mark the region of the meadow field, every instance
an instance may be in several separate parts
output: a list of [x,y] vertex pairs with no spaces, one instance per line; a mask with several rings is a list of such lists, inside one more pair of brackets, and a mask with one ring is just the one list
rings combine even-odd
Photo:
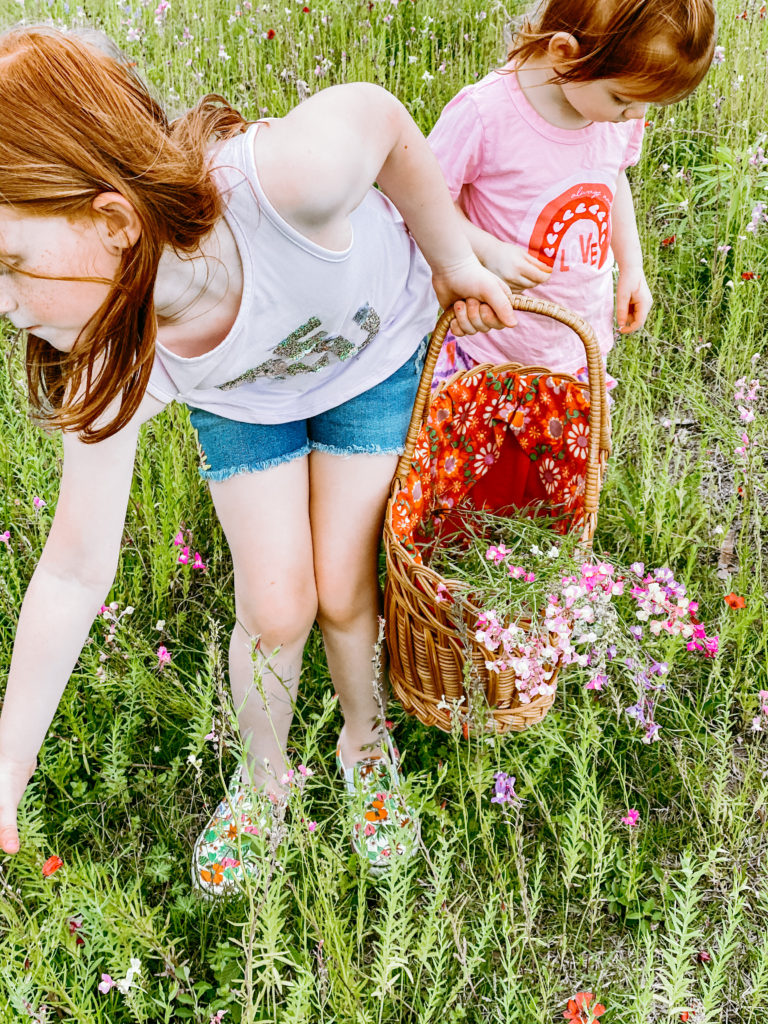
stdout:
[[[224,665],[233,612],[231,563],[197,461],[186,409],[173,407],[143,429],[117,579],[70,681],[21,808],[22,851],[0,857],[0,1024],[23,1021],[365,1024],[548,1024],[565,1018],[587,1024],[592,1015],[567,1008],[578,992],[594,993],[602,1024],[665,1022],[762,1024],[768,1013],[768,695],[765,545],[768,541],[768,369],[765,340],[768,276],[768,17],[759,0],[719,0],[719,51],[698,93],[677,107],[650,108],[643,156],[630,173],[654,306],[644,331],[619,340],[607,368],[619,381],[613,412],[613,452],[602,496],[595,550],[609,559],[670,568],[699,602],[699,617],[720,640],[717,656],[699,659],[670,644],[657,741],[648,744],[625,708],[636,698],[619,676],[597,694],[580,668],[563,672],[553,711],[527,733],[468,740],[424,727],[393,702],[389,710],[413,801],[422,816],[423,853],[375,882],[352,854],[333,754],[340,721],[318,635],[310,640],[291,740],[293,758],[315,772],[290,800],[287,842],[246,895],[226,902],[204,902],[190,890],[191,847],[238,756]],[[520,8],[481,0],[285,0],[263,4],[250,0],[0,0],[0,20],[98,26],[113,37],[173,112],[207,92],[223,93],[250,117],[283,115],[295,102],[332,83],[362,80],[384,84],[400,97],[426,132],[453,93],[503,61],[503,28]],[[57,498],[61,444],[28,421],[21,353],[5,325],[0,376],[0,678],[5,679],[21,599],[44,543]],[[491,803],[498,771],[516,777],[517,804]],[[42,870],[52,855],[63,863],[53,874]]]

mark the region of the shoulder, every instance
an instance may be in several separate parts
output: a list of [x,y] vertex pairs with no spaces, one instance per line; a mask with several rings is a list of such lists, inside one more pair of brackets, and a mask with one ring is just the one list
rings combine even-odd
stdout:
[[447,116],[459,116],[482,118],[486,117],[497,109],[503,109],[509,93],[508,73],[504,68],[491,71],[480,80],[465,86],[446,104],[440,116],[440,121]]
[[644,137],[645,123],[643,118],[621,123],[606,122],[601,124],[602,144],[606,160],[610,161],[615,159],[621,170],[638,161]]
[[370,83],[349,83],[323,89],[295,107],[285,117],[271,121],[255,135],[253,150],[260,182],[268,198],[282,216],[301,229],[311,230],[355,209],[375,180],[402,122],[405,109],[388,90]]

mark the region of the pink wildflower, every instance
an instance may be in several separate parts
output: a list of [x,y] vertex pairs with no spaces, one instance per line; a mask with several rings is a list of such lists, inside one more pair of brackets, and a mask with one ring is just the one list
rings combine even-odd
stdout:
[[194,560],[191,568],[204,571],[206,570],[206,564],[203,562],[202,557],[198,551],[195,551],[194,556]]
[[158,661],[158,668],[162,670],[167,665],[171,663],[171,655],[165,646],[161,645],[157,650],[156,654]]
[[179,547],[183,545],[184,541],[184,537],[183,533],[180,529],[175,536],[173,542],[174,546],[178,546]]
[[33,505],[36,510],[40,510],[46,507],[47,503],[43,498],[34,495],[33,500]]
[[621,819],[621,823],[633,827],[637,825],[640,816],[638,810],[633,808],[628,810],[627,815]]
[[10,531],[6,529],[0,536],[0,542],[5,543],[6,547],[10,547]]
[[598,674],[586,684],[586,688],[599,691],[602,691],[604,685],[609,681],[607,676],[603,674]]
[[189,561],[189,546],[184,546],[178,557],[177,562],[183,564],[187,564]]
[[101,977],[101,981],[98,985],[98,990],[103,994],[107,994],[116,984],[112,978],[108,974],[102,973]]
[[317,822],[315,821],[310,821],[307,826],[310,833],[314,833],[317,828]]
[[499,565],[502,560],[509,554],[509,551],[503,543],[502,543],[497,546],[490,546],[486,552],[486,559],[494,562],[495,565]]

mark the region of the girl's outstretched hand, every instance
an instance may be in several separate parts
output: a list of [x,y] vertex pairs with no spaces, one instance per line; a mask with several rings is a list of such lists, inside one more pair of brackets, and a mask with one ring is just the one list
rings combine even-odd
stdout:
[[489,330],[515,326],[517,322],[512,307],[512,293],[507,284],[481,264],[476,257],[471,256],[454,265],[433,270],[433,283],[438,299],[444,309],[453,303],[455,315],[451,322],[450,328],[455,337],[459,337]]
[[37,764],[22,764],[0,754],[0,849],[6,853],[13,854],[19,851],[19,839],[17,825],[17,809],[29,781]]

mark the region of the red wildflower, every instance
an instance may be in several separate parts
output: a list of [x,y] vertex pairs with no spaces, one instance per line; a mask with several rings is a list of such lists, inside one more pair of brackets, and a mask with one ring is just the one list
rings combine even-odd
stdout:
[[746,272],[742,272],[741,275],[742,280],[748,281],[755,280],[759,279],[760,275],[752,271],[748,271]]
[[267,32],[267,39],[270,40],[274,38],[276,34],[275,30],[270,28]]
[[670,247],[675,245],[676,239],[676,235],[674,234],[666,238],[662,239],[661,244],[662,247]]
[[51,855],[46,861],[42,867],[42,873],[44,877],[48,877],[60,869],[63,865],[62,859],[56,855]]
[[687,1010],[680,1014],[680,1020],[686,1023],[689,1019],[689,1013]]
[[744,597],[731,592],[724,597],[725,602],[731,609],[740,609],[745,607],[746,601]]
[[563,1012],[563,1017],[575,1024],[598,1024],[597,1018],[605,1012],[605,1006],[599,1003],[590,1008],[590,1003],[594,997],[591,992],[579,992],[574,998],[568,1000],[568,1009]]
[[469,730],[468,723],[465,721],[462,725],[462,733],[464,740],[468,739],[469,734]]
[[697,958],[700,963],[709,963],[712,958],[708,951],[702,949],[697,953]]

